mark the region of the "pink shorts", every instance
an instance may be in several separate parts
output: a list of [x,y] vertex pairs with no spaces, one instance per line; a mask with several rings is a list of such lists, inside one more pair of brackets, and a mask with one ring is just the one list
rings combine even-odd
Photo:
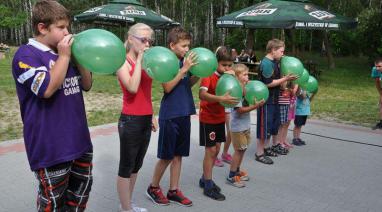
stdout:
[[288,119],[289,121],[294,119],[295,115],[296,107],[296,97],[294,96],[293,95],[290,99],[290,105],[288,115]]

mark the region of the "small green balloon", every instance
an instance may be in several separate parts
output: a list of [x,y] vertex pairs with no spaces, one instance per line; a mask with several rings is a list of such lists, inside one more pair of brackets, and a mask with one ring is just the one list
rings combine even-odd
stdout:
[[316,93],[318,90],[318,81],[313,76],[309,76],[309,78],[307,82],[302,85],[301,86],[302,89],[307,91],[311,93]]
[[294,57],[287,56],[283,56],[281,60],[281,71],[282,75],[286,75],[291,74],[295,75],[299,77],[303,74],[304,67],[300,60]]
[[299,79],[294,80],[294,84],[295,83],[301,86],[301,85],[305,84],[308,80],[309,79],[309,75],[308,71],[304,68],[302,75],[298,78]]
[[126,51],[124,46],[121,40],[116,36],[112,33],[108,31],[100,29],[90,29],[77,34],[74,36],[74,40],[72,46],[72,52],[74,57],[79,64],[86,69],[94,73],[101,74],[110,74],[116,72],[124,63],[126,59]]
[[[243,94],[242,88],[237,78],[229,74],[223,74],[218,81],[216,88],[216,95],[218,96],[222,96],[226,94],[227,92],[233,97],[235,97],[240,101],[243,95]],[[229,107],[233,107],[236,105],[225,104],[220,102],[223,106],[229,108]]]
[[179,60],[173,52],[167,48],[159,46],[157,46],[149,49],[144,52],[143,59],[143,68],[149,76],[153,79],[163,83],[170,81],[176,76],[180,68],[179,64]]
[[257,80],[252,80],[247,83],[245,87],[245,97],[244,97],[249,104],[252,105],[253,105],[261,101],[262,100],[267,101],[267,100],[269,96],[269,90],[267,86],[262,82]]
[[[190,68],[190,72],[194,75],[200,77],[207,77],[211,75],[217,70],[218,64],[216,57],[214,53],[208,49],[200,47],[199,48],[195,48],[190,51],[196,53],[196,63],[198,63]],[[190,54],[188,53],[187,52],[186,57]]]

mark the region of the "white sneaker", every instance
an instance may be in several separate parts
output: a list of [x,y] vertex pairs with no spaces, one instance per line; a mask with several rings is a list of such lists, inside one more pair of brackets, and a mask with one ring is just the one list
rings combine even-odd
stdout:
[[134,212],[147,212],[149,211],[145,208],[138,207],[138,206],[133,203],[132,202],[132,207]]
[[119,207],[119,212],[135,212],[134,208],[130,210],[123,210],[121,204]]

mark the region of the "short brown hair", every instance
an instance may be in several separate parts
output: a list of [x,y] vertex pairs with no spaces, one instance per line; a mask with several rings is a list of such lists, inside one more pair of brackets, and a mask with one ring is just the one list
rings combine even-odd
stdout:
[[278,39],[271,39],[273,40],[269,40],[266,47],[266,53],[271,53],[273,49],[274,50],[278,50],[280,48],[285,47],[285,43],[282,41]]
[[190,40],[191,42],[191,34],[185,30],[181,27],[178,26],[173,28],[169,31],[167,39],[168,45],[170,45],[170,43],[174,43],[175,44],[179,42],[181,40]]
[[33,7],[32,12],[32,23],[34,35],[39,35],[40,33],[38,29],[38,23],[42,23],[48,27],[52,24],[56,22],[61,20],[65,20],[69,21],[70,19],[69,11],[63,6],[61,4],[54,0],[38,0]]
[[375,64],[382,63],[382,56],[381,58],[377,58],[375,61]]
[[223,61],[233,61],[233,58],[232,58],[230,49],[226,48],[228,47],[223,46],[219,46],[216,50],[215,52],[216,56],[218,62]]

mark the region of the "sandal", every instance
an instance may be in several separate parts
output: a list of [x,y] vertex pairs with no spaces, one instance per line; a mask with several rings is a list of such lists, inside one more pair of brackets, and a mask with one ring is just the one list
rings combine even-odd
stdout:
[[275,152],[271,150],[273,149],[269,148],[265,148],[264,151],[265,156],[273,157],[277,157],[279,155]]
[[274,163],[273,162],[272,159],[271,159],[263,154],[259,156],[255,154],[255,160],[262,163],[270,165]]

